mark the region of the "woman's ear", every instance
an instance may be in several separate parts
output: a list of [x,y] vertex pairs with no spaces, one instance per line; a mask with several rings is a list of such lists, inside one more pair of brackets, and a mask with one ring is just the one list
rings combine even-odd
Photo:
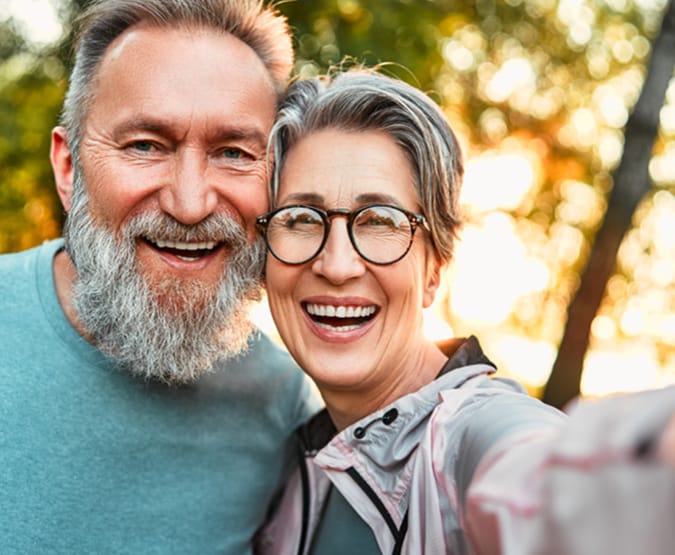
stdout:
[[58,194],[65,210],[69,212],[72,204],[73,184],[74,174],[72,157],[67,138],[67,133],[64,127],[58,126],[52,130],[52,136],[50,154],[50,158]]
[[426,271],[425,284],[423,294],[423,308],[427,308],[432,305],[437,291],[440,285],[442,270],[444,265],[440,261],[435,253],[428,255],[427,269]]

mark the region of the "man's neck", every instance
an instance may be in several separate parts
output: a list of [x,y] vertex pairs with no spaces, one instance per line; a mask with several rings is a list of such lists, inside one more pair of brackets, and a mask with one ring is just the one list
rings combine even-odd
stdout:
[[67,319],[79,334],[84,337],[87,341],[92,342],[92,338],[87,333],[78,317],[77,312],[72,302],[73,292],[73,285],[77,277],[77,272],[69,256],[65,250],[61,250],[55,255],[53,263],[53,273],[56,292],[58,300]]

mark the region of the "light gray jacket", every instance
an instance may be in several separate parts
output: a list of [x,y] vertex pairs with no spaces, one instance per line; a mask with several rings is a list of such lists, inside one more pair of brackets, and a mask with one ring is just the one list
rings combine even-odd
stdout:
[[[602,486],[602,467],[580,473],[577,464],[589,457],[607,462],[607,451],[601,442],[590,442],[583,426],[568,425],[565,415],[527,395],[514,381],[489,377],[496,370],[484,356],[475,338],[464,340],[434,382],[358,422],[336,435],[326,411],[320,413],[299,431],[304,451],[299,467],[287,487],[275,516],[258,539],[257,552],[284,555],[311,553],[312,538],[330,488],[335,486],[372,530],[382,553],[430,554],[508,553],[512,554],[659,553],[663,551],[616,551],[616,544],[606,537],[613,527],[601,530],[590,528],[589,533],[606,539],[597,544],[565,537],[584,527],[574,520],[554,513],[562,506],[583,498],[597,510],[612,512],[593,485],[598,477]],[[561,463],[558,449],[570,444],[568,429],[575,434],[571,441],[573,454]],[[672,527],[661,526],[658,541],[673,538]],[[595,431],[611,422],[596,416]],[[675,488],[659,507],[675,499]],[[588,492],[575,491],[574,484],[584,484]],[[627,442],[633,451],[635,436]],[[669,485],[675,483],[671,467]],[[633,463],[627,478],[636,471]],[[675,523],[675,511],[669,517]]]

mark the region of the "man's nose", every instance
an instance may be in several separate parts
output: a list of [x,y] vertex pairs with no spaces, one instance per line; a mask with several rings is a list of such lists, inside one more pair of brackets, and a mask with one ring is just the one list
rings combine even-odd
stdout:
[[316,274],[321,275],[332,283],[337,284],[344,283],[353,278],[362,276],[367,269],[364,261],[354,248],[349,237],[346,218],[342,217],[335,217],[332,221],[327,239],[324,247],[312,263],[312,269]]
[[208,157],[201,155],[197,152],[190,151],[179,154],[176,159],[174,171],[169,180],[160,192],[160,205],[163,211],[170,215],[176,220],[186,225],[196,224],[205,219],[215,211],[218,203],[218,193],[216,187],[209,181],[208,162]]

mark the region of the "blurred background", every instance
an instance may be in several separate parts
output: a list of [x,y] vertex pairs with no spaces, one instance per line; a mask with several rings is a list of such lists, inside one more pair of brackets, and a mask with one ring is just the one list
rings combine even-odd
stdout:
[[[297,50],[296,75],[314,75],[348,57],[360,63],[392,62],[384,70],[416,85],[440,104],[460,137],[466,158],[466,179],[461,199],[467,222],[436,304],[427,312],[426,331],[431,338],[476,334],[503,374],[517,378],[534,394],[560,407],[577,393],[596,396],[675,383],[675,78],[675,17],[670,0],[295,0],[277,5],[291,22]],[[0,252],[19,251],[59,235],[64,215],[54,189],[48,158],[50,131],[57,121],[71,61],[71,20],[86,0],[0,0]],[[263,304],[255,313],[260,325],[274,335],[274,328]]]

